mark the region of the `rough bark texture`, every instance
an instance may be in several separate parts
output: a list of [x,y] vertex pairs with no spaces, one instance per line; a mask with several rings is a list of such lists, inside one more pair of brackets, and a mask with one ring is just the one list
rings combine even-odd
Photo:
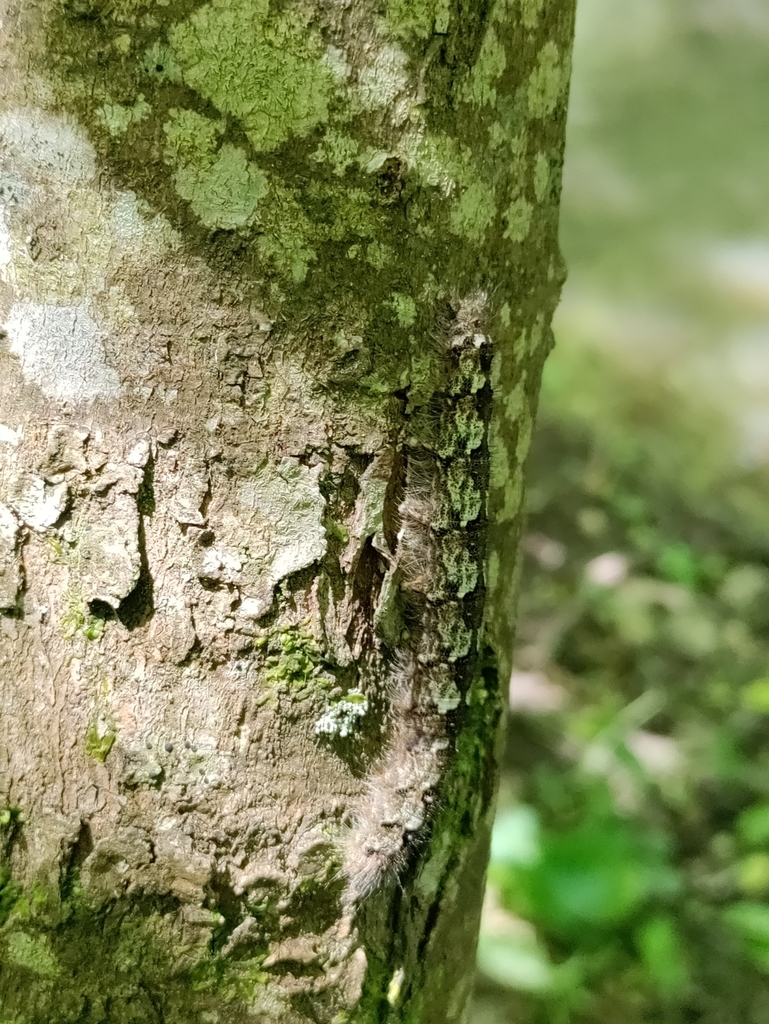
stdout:
[[[0,632],[0,1019],[6,1024],[115,1021],[459,1022],[469,995],[495,781],[500,702],[496,680],[509,674],[522,478],[550,322],[562,278],[556,235],[572,16],[571,0],[21,0],[2,12],[0,67]],[[434,637],[453,676],[432,712],[417,699],[419,722],[446,721],[445,777],[422,787],[435,808],[421,846],[356,902],[342,873],[347,829],[404,704],[385,682],[407,647],[422,653]],[[421,449],[450,475],[447,537],[465,533],[484,574],[460,585],[447,568],[449,600],[397,574],[405,503]],[[469,354],[491,345],[492,425],[468,405],[490,382],[453,386],[445,360],[468,304],[476,311]],[[456,509],[474,491],[489,491],[476,512]],[[448,426],[442,419],[447,394],[458,394]]]

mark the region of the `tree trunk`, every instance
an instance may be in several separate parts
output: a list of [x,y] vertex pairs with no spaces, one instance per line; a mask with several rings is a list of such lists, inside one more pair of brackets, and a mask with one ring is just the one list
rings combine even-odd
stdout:
[[470,990],[497,766],[495,753],[512,643],[522,477],[552,313],[562,279],[556,235],[572,19],[572,0],[53,0],[15,0],[3,14],[0,129],[0,608],[0,1018],[6,1024],[77,1022],[452,1022],[462,1020]]

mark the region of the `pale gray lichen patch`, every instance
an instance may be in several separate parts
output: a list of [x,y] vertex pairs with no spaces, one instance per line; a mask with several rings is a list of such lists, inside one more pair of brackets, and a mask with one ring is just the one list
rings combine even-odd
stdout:
[[0,280],[7,281],[7,268],[12,260],[12,237],[7,222],[5,213],[4,204],[0,204]]
[[7,487],[7,501],[20,520],[31,529],[41,532],[56,524],[66,509],[69,499],[69,489],[66,481],[51,483],[36,475],[22,473],[9,481]]
[[321,59],[324,64],[329,68],[336,81],[341,82],[345,81],[350,75],[350,66],[342,49],[336,46],[331,45],[327,47]]
[[0,140],[18,171],[22,174],[31,170],[36,177],[42,175],[57,182],[68,183],[82,182],[94,179],[96,172],[96,154],[94,148],[81,128],[62,119],[39,110],[13,111],[0,115]]
[[285,457],[277,462],[265,461],[254,477],[240,484],[238,500],[242,510],[252,520],[254,533],[249,539],[258,574],[247,596],[271,603],[273,589],[280,580],[313,564],[325,555],[327,547],[326,531],[323,521],[326,503],[318,485],[322,467],[305,467],[296,458]]
[[[0,116],[0,173],[4,190],[0,204],[0,278],[12,288],[11,297],[17,304],[18,329],[24,334],[23,320],[32,316],[32,347],[40,358],[27,354],[26,359],[45,381],[36,380],[50,396],[91,398],[104,393],[113,394],[118,383],[112,371],[106,371],[99,344],[94,349],[95,321],[106,330],[121,331],[134,314],[122,300],[116,280],[124,271],[151,264],[180,242],[166,218],[155,214],[131,192],[116,191],[97,176],[95,150],[81,129],[65,119],[32,109]],[[50,363],[70,348],[73,360],[51,374]],[[44,318],[42,342],[37,346],[35,339]],[[74,332],[74,338],[62,347],[64,337]]]
[[129,595],[139,581],[141,562],[138,533],[139,519],[135,502],[129,495],[117,495],[109,518],[86,525],[80,534],[77,560],[80,588],[84,602],[101,601],[116,609],[122,600]]
[[0,503],[0,611],[10,609],[15,606],[18,593],[21,586],[21,567],[18,549],[19,525],[12,511],[4,505]]
[[11,352],[19,358],[23,375],[38,386],[47,397],[61,400],[82,401],[115,397],[120,391],[121,383],[117,373],[106,361],[103,343],[104,334],[89,313],[87,305],[59,305],[48,303],[20,302],[12,306],[6,326]]
[[163,215],[152,214],[148,204],[139,200],[133,191],[118,191],[115,195],[109,211],[109,226],[111,233],[122,241],[151,245],[161,251],[165,245],[178,243],[179,238]]
[[430,680],[430,697],[439,714],[445,715],[455,710],[461,702],[461,695],[453,678],[447,673],[445,678],[436,674]]
[[359,72],[358,81],[358,92],[361,103],[367,109],[373,109],[387,107],[401,94],[405,92],[409,85],[409,77],[407,69],[408,59],[404,51],[396,44],[383,44],[377,47],[372,61]]

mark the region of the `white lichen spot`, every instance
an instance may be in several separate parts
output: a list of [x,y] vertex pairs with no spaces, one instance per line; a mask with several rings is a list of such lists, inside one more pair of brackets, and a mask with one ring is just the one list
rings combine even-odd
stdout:
[[399,967],[394,973],[388,985],[387,994],[387,1000],[390,1006],[396,1006],[400,1001],[403,985],[405,978],[405,973],[403,968]]
[[10,351],[19,358],[23,375],[39,386],[46,396],[60,400],[87,401],[99,398],[112,398],[119,393],[121,384],[118,374],[106,361],[103,343],[103,332],[89,314],[87,305],[59,305],[44,303],[21,302],[13,305],[5,328],[10,342]]
[[265,602],[253,597],[247,597],[242,600],[237,612],[240,617],[250,620],[255,620],[261,617],[268,610],[269,604],[265,605]]
[[364,108],[373,109],[386,107],[407,90],[409,79],[407,71],[408,58],[404,51],[398,46],[391,43],[379,46],[373,57],[373,61],[361,70],[358,77],[358,94]]
[[180,243],[180,237],[163,215],[153,213],[147,203],[138,199],[133,191],[117,191],[114,196],[109,213],[108,223],[111,235],[127,245],[141,245],[144,251],[157,252],[159,256],[165,248],[176,248]]
[[338,82],[346,81],[350,74],[350,67],[345,54],[341,48],[329,44],[322,58],[322,62],[328,67]]
[[210,546],[205,550],[202,556],[199,569],[199,575],[203,578],[228,583],[237,582],[243,567],[243,561],[237,552],[221,544]]
[[415,169],[421,183],[427,186],[440,188],[445,196],[451,195],[455,190],[459,179],[467,176],[462,174],[465,168],[464,155],[457,148],[455,141],[447,136],[426,132],[422,124],[418,124],[403,132],[400,145],[407,164]]
[[334,735],[345,738],[353,732],[359,719],[365,716],[369,707],[368,698],[358,689],[353,689],[336,702],[329,705],[323,715],[316,721],[314,730],[317,735],[323,734]]
[[73,183],[93,179],[96,173],[96,156],[94,148],[81,128],[58,117],[54,117],[43,111],[29,110],[25,111],[13,111],[0,115],[0,139],[9,153],[14,166],[24,175],[25,169],[33,172],[35,177],[44,175],[57,181]]
[[9,498],[9,503],[22,522],[31,529],[41,532],[56,524],[65,510],[68,503],[69,495],[68,484],[63,481],[52,485],[40,477],[32,476],[17,480]]
[[93,301],[88,311],[109,329],[122,330],[122,309],[114,317],[109,300],[111,282],[127,267],[134,272],[179,245],[179,238],[165,218],[153,215],[149,207],[139,203],[133,193],[117,191],[98,175],[95,151],[82,129],[68,121],[34,109],[0,116],[0,166],[4,193],[0,199],[0,278],[13,289],[15,301],[64,306],[81,305],[89,298]]
[[430,697],[439,714],[445,715],[455,710],[461,702],[461,695],[453,678],[449,678],[445,681],[438,682],[436,678],[430,678]]
[[0,423],[0,443],[7,444],[16,447],[20,444],[23,436],[23,427],[21,426],[16,430],[4,424]]
[[327,546],[326,532],[323,521],[326,503],[318,485],[322,467],[307,468],[294,458],[285,457],[276,463],[266,462],[253,478],[243,483],[239,488],[238,499],[243,511],[253,520],[255,533],[254,540],[262,593],[249,595],[266,599],[276,584],[287,575],[308,567],[325,555]]

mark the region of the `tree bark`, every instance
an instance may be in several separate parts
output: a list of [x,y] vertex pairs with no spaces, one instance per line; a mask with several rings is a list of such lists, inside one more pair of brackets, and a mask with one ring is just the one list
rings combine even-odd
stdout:
[[569,0],[19,0],[2,13],[0,140],[0,707],[0,1017],[5,1022],[453,1022],[463,1019],[470,989],[497,769],[496,750],[512,644],[524,463],[562,270],[556,240],[572,17]]

